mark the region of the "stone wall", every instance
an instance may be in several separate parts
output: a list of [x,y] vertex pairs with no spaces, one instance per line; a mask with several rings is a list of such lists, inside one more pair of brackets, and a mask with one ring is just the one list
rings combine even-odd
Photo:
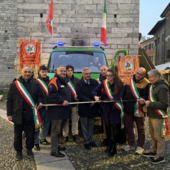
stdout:
[[[53,0],[54,4],[54,44],[57,44],[58,41],[63,41],[66,46],[70,46],[72,38],[79,38],[83,39],[85,45],[93,45],[93,43],[97,41],[100,42],[100,31],[102,19],[102,15],[104,6],[104,0]],[[129,51],[130,55],[138,55],[138,46],[139,24],[139,0],[107,0],[107,43],[108,45],[106,51],[107,56],[109,65],[110,65],[116,51],[124,49]],[[29,39],[30,37],[29,31],[32,30],[32,39],[36,39],[34,40],[40,39],[42,44],[42,48],[41,59],[42,64],[46,64],[52,47],[51,43],[52,41],[50,34],[46,26],[46,18],[49,6],[51,0],[17,0],[17,52],[17,56],[15,64],[17,64],[17,69],[19,72],[19,39]],[[39,16],[43,15],[43,17]]]
[[16,48],[17,28],[17,2],[14,0],[1,0],[0,3],[0,88],[8,86],[16,76],[16,72],[14,69],[14,62],[16,55]]

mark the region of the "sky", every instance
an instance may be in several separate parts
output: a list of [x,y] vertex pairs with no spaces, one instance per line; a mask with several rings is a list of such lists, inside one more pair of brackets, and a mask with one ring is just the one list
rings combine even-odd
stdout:
[[170,2],[170,0],[140,0],[140,19],[139,24],[140,24],[139,28],[139,32],[143,34],[141,35],[147,37],[151,37],[153,36],[147,35],[150,31],[161,18],[160,16],[164,10]]

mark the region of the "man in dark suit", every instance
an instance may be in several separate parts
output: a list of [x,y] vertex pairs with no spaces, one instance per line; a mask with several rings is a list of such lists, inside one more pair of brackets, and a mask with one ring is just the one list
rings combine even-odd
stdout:
[[98,146],[92,141],[93,136],[93,132],[95,116],[98,110],[98,105],[93,102],[94,100],[93,96],[92,95],[92,91],[98,84],[96,80],[92,79],[91,78],[91,72],[89,68],[84,68],[82,72],[83,77],[82,78],[82,79],[78,81],[76,86],[76,90],[79,100],[79,101],[83,102],[84,101],[93,101],[89,104],[80,104],[79,107],[79,114],[81,123],[81,127],[84,139],[84,144],[85,148],[90,150],[92,146],[93,147],[94,147]]
[[[26,131],[26,142],[27,154],[29,158],[35,157],[34,156],[32,152],[32,148],[34,147],[34,141],[35,123],[34,125],[35,116],[33,116],[33,110],[28,102],[29,98],[31,100],[38,105],[38,109],[42,108],[43,97],[42,94],[41,89],[39,85],[35,80],[31,78],[32,73],[31,68],[27,67],[25,67],[22,71],[21,76],[20,78],[15,80],[10,86],[7,98],[7,112],[8,120],[13,122],[14,124],[14,147],[17,152],[16,156],[16,160],[21,160],[22,158],[22,131]],[[28,95],[23,96],[23,92]]]

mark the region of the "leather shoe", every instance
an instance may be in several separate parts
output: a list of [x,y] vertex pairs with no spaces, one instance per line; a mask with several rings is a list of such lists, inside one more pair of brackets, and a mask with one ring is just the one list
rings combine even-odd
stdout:
[[66,149],[66,147],[64,147],[58,146],[58,151],[65,151]]
[[17,161],[20,161],[22,158],[22,151],[17,151],[16,158]]
[[109,151],[108,156],[112,157],[113,156],[116,154],[117,154],[116,143],[114,142],[112,142],[112,144],[110,152]]
[[91,148],[90,144],[84,144],[84,146],[87,150],[91,150]]
[[33,151],[32,153],[32,149],[28,149],[27,152],[28,159],[29,158],[33,158],[34,156]]
[[65,137],[65,142],[68,142],[68,137],[69,136]]
[[53,152],[49,155],[53,156],[58,157],[65,157],[65,155],[58,151],[54,152]]
[[34,150],[39,151],[40,151],[40,147],[39,144],[35,144],[34,146]]
[[97,147],[96,143],[92,141],[93,142],[88,143],[91,144],[89,145],[93,147]]
[[109,153],[111,151],[112,143],[111,141],[110,141],[105,151],[105,153]]
[[109,143],[108,139],[104,139],[101,144],[100,146],[102,147],[107,146],[108,146]]

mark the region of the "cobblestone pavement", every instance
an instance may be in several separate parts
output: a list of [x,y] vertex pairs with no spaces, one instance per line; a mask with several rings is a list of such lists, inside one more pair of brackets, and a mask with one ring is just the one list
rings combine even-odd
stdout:
[[[110,158],[107,155],[104,151],[107,147],[100,147],[94,148],[90,151],[84,149],[83,142],[83,138],[79,136],[79,141],[80,139],[81,143],[77,144],[72,141],[72,137],[70,136],[69,140],[70,141],[65,144],[67,148],[66,152],[69,158],[76,170],[107,170],[105,169],[112,170],[128,170],[132,169],[137,170],[170,170],[170,140],[167,140],[166,143],[165,156],[166,162],[162,164],[157,165],[153,165],[150,163],[150,159],[139,155],[136,155],[134,151],[126,152],[123,151],[123,147],[126,145],[119,145],[117,146],[118,150],[118,154],[115,156]],[[145,119],[146,131],[146,136],[145,149],[148,150],[151,144],[150,138],[148,130],[148,118]],[[100,144],[103,139],[102,133],[98,134],[99,128],[98,129],[95,127],[94,141],[100,146]],[[62,138],[60,141],[62,142]],[[135,131],[136,133],[136,128]]]
[[12,124],[11,124],[6,120],[0,117],[0,170],[36,170],[36,165],[34,159],[28,159],[27,157],[25,145],[25,140],[23,140],[23,158],[21,161],[17,161],[15,160],[15,156],[16,154],[13,146],[14,136],[14,129]]
[[[132,151],[128,152],[124,152],[123,149],[124,145],[118,145],[117,149],[118,154],[110,159],[104,151],[107,147],[100,147],[94,148],[90,151],[84,149],[82,136],[80,131],[79,139],[80,143],[73,143],[71,135],[69,137],[69,142],[62,145],[67,147],[66,153],[76,170],[116,170],[128,170],[132,169],[137,170],[170,170],[170,139],[166,140],[165,152],[165,156],[166,162],[162,164],[156,165],[152,165],[149,158],[146,158],[136,154]],[[0,154],[0,170],[36,170],[36,165],[34,159],[28,159],[26,155],[25,143],[23,139],[23,160],[19,162],[15,160],[15,152],[13,148],[13,125],[7,121],[0,117],[0,149],[1,147]],[[102,140],[103,140],[103,136],[101,132],[101,127],[99,126],[100,122],[98,119],[95,123],[94,136],[94,140],[99,147]],[[148,150],[151,144],[148,128],[148,117],[145,120],[145,130],[146,134],[145,149]],[[0,108],[5,109],[4,103],[0,103]],[[60,143],[63,143],[63,138],[60,138]],[[169,120],[170,123],[170,117]],[[135,131],[136,133],[136,128]]]

